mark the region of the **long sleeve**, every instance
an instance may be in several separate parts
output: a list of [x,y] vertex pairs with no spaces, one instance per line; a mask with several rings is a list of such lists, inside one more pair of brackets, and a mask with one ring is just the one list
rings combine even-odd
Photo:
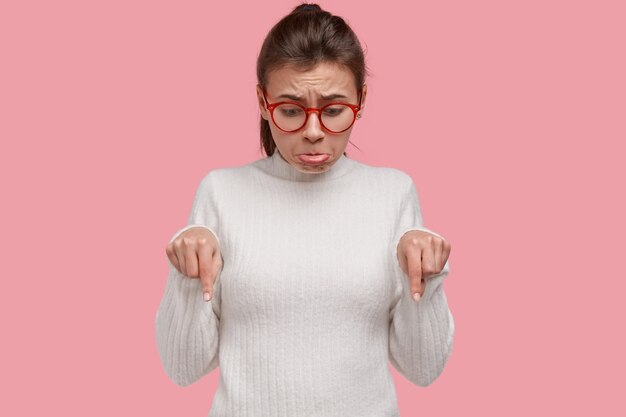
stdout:
[[[212,299],[206,303],[203,299],[200,279],[185,277],[169,263],[170,270],[164,293],[158,308],[155,319],[157,347],[165,372],[177,385],[186,386],[198,380],[218,366],[219,326],[221,294],[221,287],[219,277],[215,283]],[[211,172],[201,180],[196,192],[187,226],[175,233],[170,242],[184,231],[192,227],[204,227],[211,231],[218,240],[219,227],[215,196]]]
[[424,227],[418,195],[412,179],[401,206],[399,218],[391,249],[393,258],[394,276],[397,280],[394,302],[390,311],[389,346],[389,358],[391,363],[402,375],[415,384],[421,386],[430,385],[442,372],[451,353],[455,326],[442,285],[449,272],[449,260],[440,273],[426,278],[426,287],[422,297],[417,303],[411,298],[409,278],[402,270],[398,262],[396,254],[397,246],[402,236],[407,232],[413,230],[420,230],[439,235]]

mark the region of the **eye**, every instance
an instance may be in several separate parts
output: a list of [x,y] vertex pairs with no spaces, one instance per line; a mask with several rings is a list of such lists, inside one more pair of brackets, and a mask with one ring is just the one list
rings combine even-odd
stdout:
[[298,116],[302,113],[302,109],[297,106],[291,105],[279,105],[278,109],[281,115],[287,117],[294,117]]
[[327,116],[334,117],[339,115],[346,110],[346,106],[340,105],[333,105],[335,106],[331,106],[324,109],[324,114]]

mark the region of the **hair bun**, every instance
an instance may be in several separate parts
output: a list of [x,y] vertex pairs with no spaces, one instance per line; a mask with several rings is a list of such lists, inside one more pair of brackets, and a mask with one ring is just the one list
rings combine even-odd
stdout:
[[321,9],[319,5],[310,3],[304,3],[302,4],[296,8],[296,10],[301,11],[321,11]]

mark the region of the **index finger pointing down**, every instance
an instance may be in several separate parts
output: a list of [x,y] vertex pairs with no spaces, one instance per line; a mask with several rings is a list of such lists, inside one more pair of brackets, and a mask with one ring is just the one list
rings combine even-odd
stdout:
[[197,251],[198,255],[199,275],[202,287],[204,300],[209,301],[212,297],[213,287],[216,275],[216,262],[214,254],[218,252],[207,244],[200,244]]
[[415,301],[418,301],[420,296],[423,294],[422,277],[422,251],[416,248],[414,251],[408,251],[407,257],[408,271],[409,278],[410,284],[411,294]]

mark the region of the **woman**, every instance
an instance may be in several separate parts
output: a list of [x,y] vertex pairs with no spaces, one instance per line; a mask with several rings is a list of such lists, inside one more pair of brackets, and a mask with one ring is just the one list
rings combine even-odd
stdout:
[[241,167],[214,169],[203,178],[197,190],[187,225],[173,236],[165,251],[172,265],[165,292],[156,316],[157,345],[167,375],[180,386],[189,385],[219,366],[221,379],[208,416],[382,416],[398,416],[395,390],[387,361],[413,383],[426,387],[440,375],[450,354],[455,327],[441,283],[447,275],[450,246],[441,236],[424,228],[417,193],[411,177],[398,169],[369,166],[348,158],[345,151],[355,120],[362,116],[366,95],[364,56],[357,37],[343,20],[313,5],[302,4],[275,25],[266,38],[257,61],[258,86],[256,91],[261,115],[261,143],[268,156]]

